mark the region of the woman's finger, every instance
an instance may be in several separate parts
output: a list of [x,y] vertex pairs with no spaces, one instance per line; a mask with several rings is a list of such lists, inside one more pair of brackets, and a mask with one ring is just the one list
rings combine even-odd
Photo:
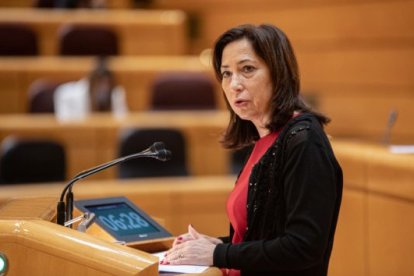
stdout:
[[188,229],[188,233],[191,235],[193,239],[197,239],[200,238],[201,235],[193,228],[191,224],[189,224]]

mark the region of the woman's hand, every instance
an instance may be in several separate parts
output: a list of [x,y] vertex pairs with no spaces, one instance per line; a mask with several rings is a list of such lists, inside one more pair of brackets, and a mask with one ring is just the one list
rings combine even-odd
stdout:
[[217,245],[218,244],[223,242],[220,239],[201,234],[194,229],[191,224],[188,227],[188,233],[183,234],[177,237],[174,241],[172,246],[173,248],[177,245],[187,241],[192,240],[203,237],[204,238],[211,241],[212,243]]
[[174,242],[173,246],[166,254],[164,259],[159,263],[164,264],[178,265],[181,264],[200,265],[204,265],[211,266],[213,263],[213,256],[214,250],[217,244],[222,242],[219,239],[200,234],[189,224],[188,233],[182,235],[177,238]]

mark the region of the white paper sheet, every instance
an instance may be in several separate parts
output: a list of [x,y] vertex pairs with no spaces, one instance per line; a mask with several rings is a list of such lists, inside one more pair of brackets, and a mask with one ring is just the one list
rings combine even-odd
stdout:
[[400,154],[414,154],[414,145],[391,145],[390,144],[389,149],[391,153]]
[[[159,271],[162,272],[166,272],[185,273],[201,273],[209,267],[207,266],[187,265],[163,265],[159,264]],[[164,257],[165,251],[163,252],[154,253],[153,255],[158,257],[161,261]]]

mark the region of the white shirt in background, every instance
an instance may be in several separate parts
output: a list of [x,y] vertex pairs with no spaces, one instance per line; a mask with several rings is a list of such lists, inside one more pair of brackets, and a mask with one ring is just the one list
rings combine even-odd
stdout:
[[[83,120],[91,113],[89,92],[89,81],[86,79],[80,79],[82,80],[65,83],[57,87],[54,94],[54,101],[55,115],[59,121],[70,121]],[[128,112],[126,101],[125,90],[120,86],[116,86],[111,93],[111,109],[115,117],[120,118],[125,116]]]

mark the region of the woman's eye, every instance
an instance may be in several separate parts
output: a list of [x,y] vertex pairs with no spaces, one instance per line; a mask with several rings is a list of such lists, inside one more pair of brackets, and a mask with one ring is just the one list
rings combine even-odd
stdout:
[[247,65],[243,67],[243,72],[248,73],[252,72],[256,69],[252,66],[249,66]]
[[226,78],[230,76],[232,74],[228,71],[225,71],[220,74],[222,74],[222,78]]

